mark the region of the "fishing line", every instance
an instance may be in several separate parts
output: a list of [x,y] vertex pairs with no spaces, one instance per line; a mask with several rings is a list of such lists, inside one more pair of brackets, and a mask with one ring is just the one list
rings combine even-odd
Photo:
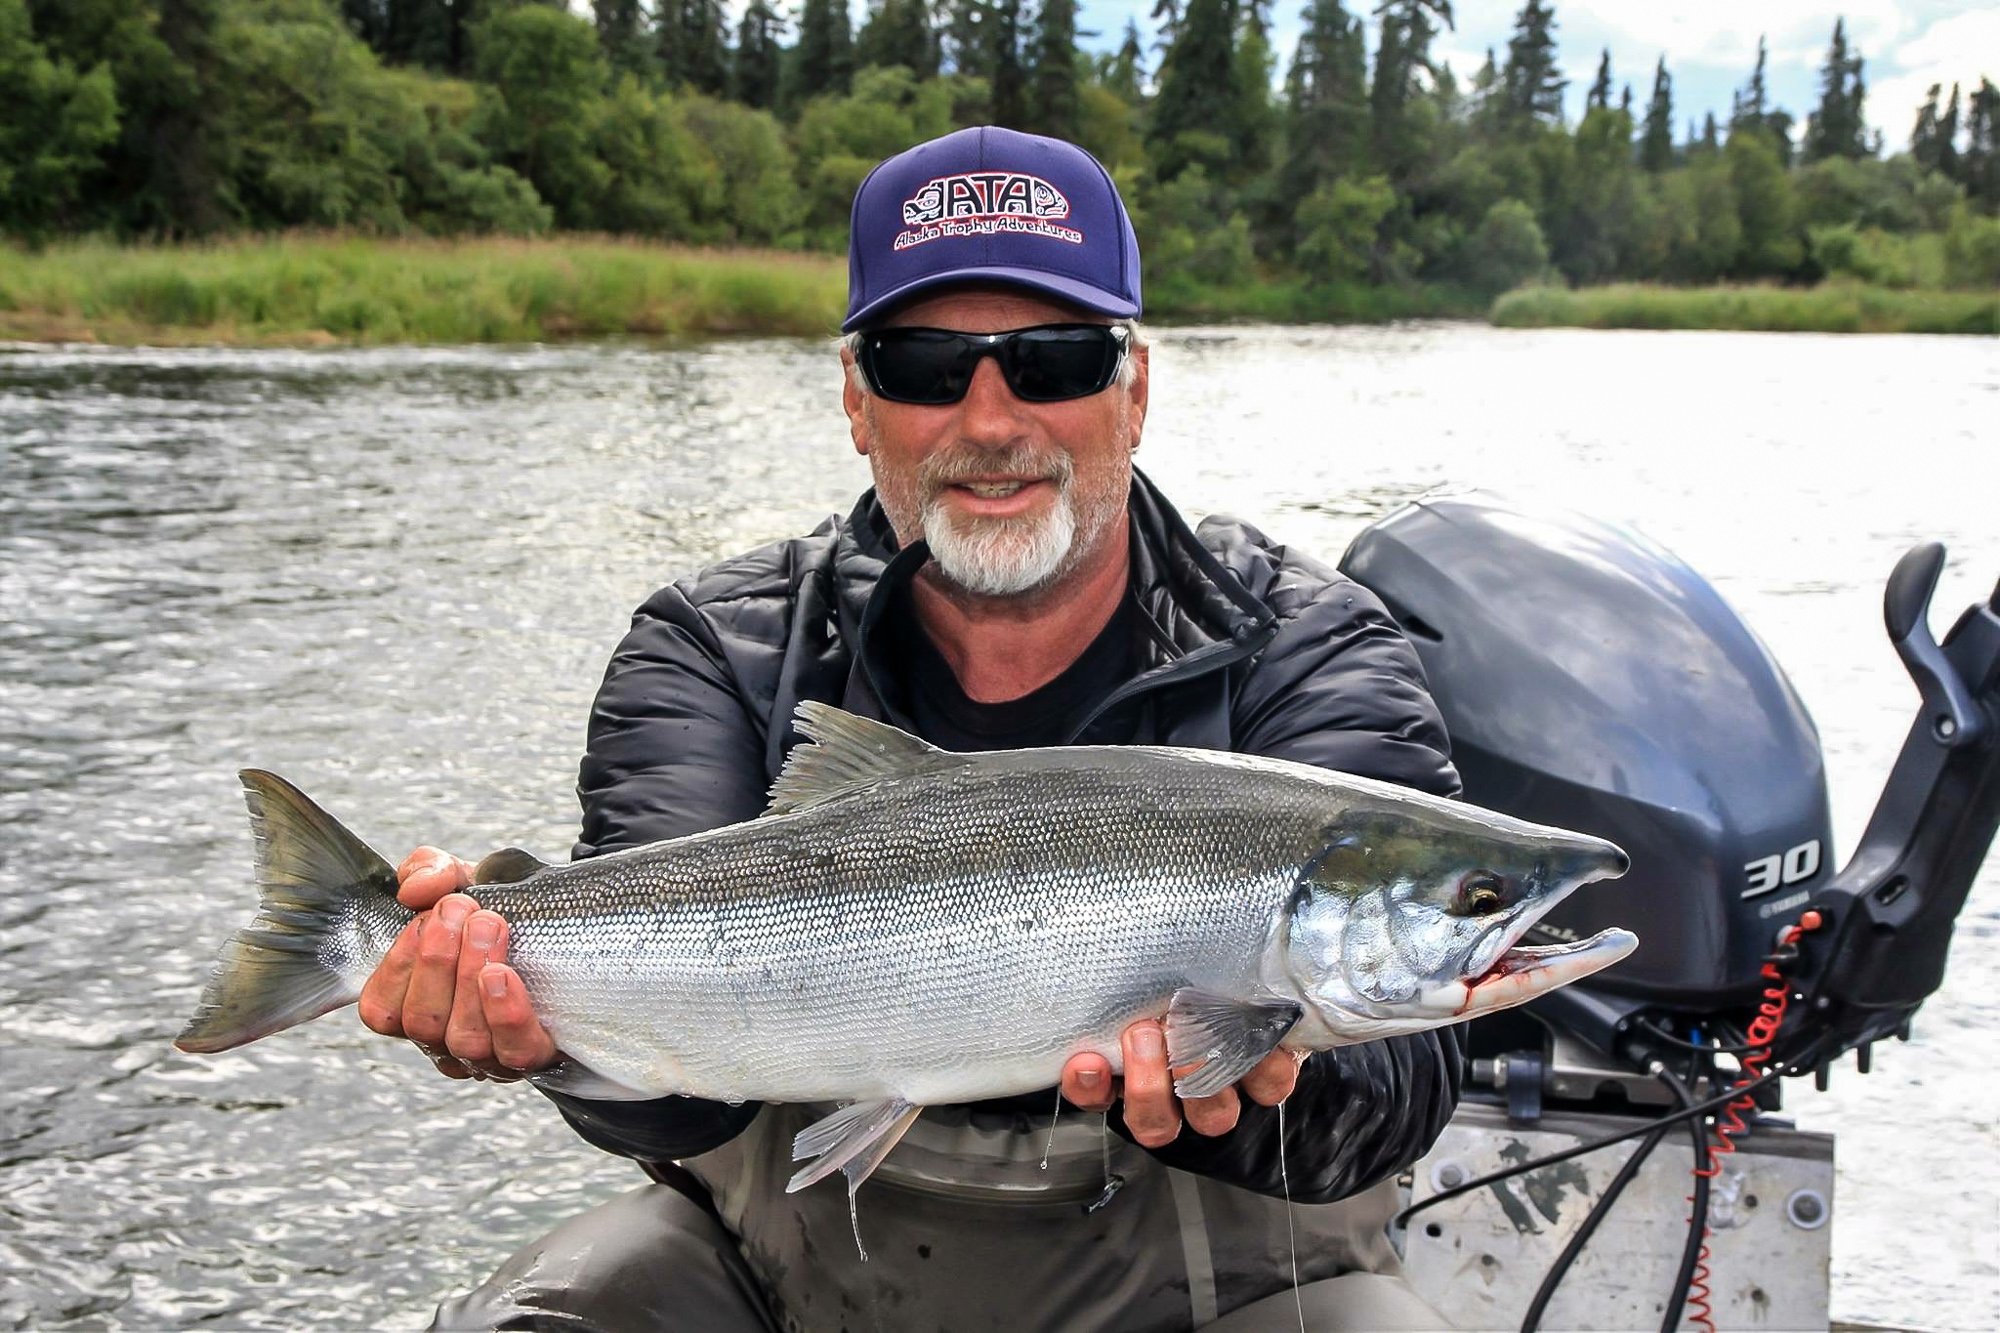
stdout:
[[1105,1207],[1126,1183],[1124,1176],[1111,1172],[1110,1139],[1108,1124],[1109,1114],[1108,1110],[1100,1114],[1100,1141],[1104,1182],[1102,1191],[1096,1200],[1084,1206],[1083,1212],[1087,1215],[1093,1214]]
[[1285,1201],[1293,1285],[1299,1323],[1300,1333],[1306,1333],[1297,1260],[1297,1251],[1292,1199],[1290,1194],[1287,1161],[1284,1101],[1277,1102],[1278,1139],[1281,1179]]
[[1062,1106],[1062,1094],[1058,1086],[1055,1097],[1055,1104],[1045,1145],[1044,1153],[1038,1168],[1047,1172],[1053,1147],[1053,1143]]

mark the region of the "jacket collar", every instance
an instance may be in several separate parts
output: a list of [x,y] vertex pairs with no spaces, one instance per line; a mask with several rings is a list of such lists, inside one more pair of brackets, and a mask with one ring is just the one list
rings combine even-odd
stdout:
[[[1275,614],[1218,561],[1149,479],[1135,468],[1128,506],[1132,536],[1131,594],[1153,627],[1154,655],[1147,671],[1106,699],[1104,707],[1154,685],[1208,673],[1255,654],[1277,630]],[[922,542],[901,549],[873,488],[863,493],[838,533],[834,558],[835,600],[843,640],[854,648],[854,666],[843,707],[907,726],[884,704],[878,682],[891,678],[879,635],[871,632],[929,556]]]

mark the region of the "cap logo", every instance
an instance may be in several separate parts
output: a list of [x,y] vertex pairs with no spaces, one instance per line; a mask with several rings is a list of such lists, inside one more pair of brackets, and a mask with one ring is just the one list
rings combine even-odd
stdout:
[[1038,176],[1016,172],[983,171],[954,174],[931,179],[901,205],[906,229],[896,236],[892,247],[899,251],[945,237],[987,235],[1003,232],[1035,234],[1077,245],[1085,243],[1082,231],[1057,224],[1070,215],[1069,201],[1055,186]]

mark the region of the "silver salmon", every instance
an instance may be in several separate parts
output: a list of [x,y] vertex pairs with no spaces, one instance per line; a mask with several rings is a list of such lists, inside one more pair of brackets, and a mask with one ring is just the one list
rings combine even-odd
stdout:
[[[923,1107],[1047,1089],[1073,1054],[1096,1051],[1120,1068],[1119,1033],[1138,1018],[1163,1016],[1180,1094],[1203,1097],[1231,1084],[1278,1046],[1311,1051],[1449,1024],[1517,1004],[1624,958],[1637,939],[1618,929],[1563,946],[1518,947],[1520,935],[1578,885],[1624,873],[1627,856],[1611,843],[1391,785],[1282,760],[1164,747],[1082,747],[958,754],[825,705],[802,703],[796,717],[802,734],[759,819],[560,866],[510,848],[480,862],[473,895],[510,922],[510,960],[565,1060],[534,1080],[580,1096],[848,1103],[798,1136],[795,1190],[840,1169],[853,1189],[884,1158]],[[196,1053],[227,1050],[349,1004],[412,914],[397,902],[394,868],[281,778],[251,769],[243,774],[257,852],[259,915],[231,938],[177,1046]]]

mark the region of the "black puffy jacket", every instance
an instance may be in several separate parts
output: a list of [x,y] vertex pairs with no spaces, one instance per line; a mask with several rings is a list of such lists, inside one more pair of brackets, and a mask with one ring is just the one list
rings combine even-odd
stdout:
[[[659,591],[642,606],[612,659],[594,705],[578,784],[584,820],[578,858],[755,818],[796,736],[788,722],[799,700],[818,700],[917,731],[895,706],[897,674],[872,626],[926,556],[920,544],[901,551],[871,490],[846,519],[736,557]],[[1374,595],[1322,564],[1271,542],[1248,524],[1211,517],[1194,533],[1144,476],[1135,474],[1132,495],[1132,592],[1150,624],[1151,659],[1137,676],[1109,688],[1074,739],[1192,746],[1285,758],[1450,795],[1458,790],[1442,724],[1413,649]],[[1287,1109],[1285,1155],[1292,1198],[1316,1203],[1341,1198],[1404,1168],[1424,1152],[1453,1112],[1459,1091],[1456,1039],[1445,1029],[1322,1052],[1307,1063]],[[653,1162],[696,1156],[738,1135],[759,1109],[674,1097],[652,1102],[603,1103],[550,1094],[584,1138],[611,1152]],[[1186,1133],[1153,1154],[1166,1165],[1275,1196],[1281,1189],[1275,1113],[1247,1103],[1236,1130],[1214,1139]],[[1045,1114],[1047,1095],[1024,1099]]]

